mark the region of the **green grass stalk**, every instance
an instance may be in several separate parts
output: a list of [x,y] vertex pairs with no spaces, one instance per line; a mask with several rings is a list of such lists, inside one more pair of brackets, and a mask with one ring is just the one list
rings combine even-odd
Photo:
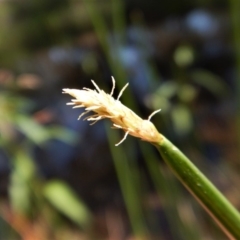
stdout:
[[138,189],[137,185],[136,180],[133,175],[133,170],[132,172],[133,167],[128,160],[126,155],[122,147],[116,148],[112,143],[117,141],[118,137],[116,132],[111,131],[107,125],[106,130],[108,136],[110,149],[113,159],[114,164],[118,178],[121,190],[128,214],[133,231],[134,235],[140,237],[140,239],[146,237],[148,234],[147,226],[139,197]]
[[164,169],[160,169],[159,159],[157,159],[157,154],[154,153],[150,147],[151,146],[141,143],[140,146],[145,159],[146,165],[150,174],[157,193],[159,198],[164,200],[167,204],[163,206],[166,216],[171,232],[173,239],[192,239],[196,240],[200,239],[199,232],[197,228],[198,227],[188,226],[182,222],[181,217],[177,208],[176,201],[181,198],[181,193],[178,185],[174,182],[168,181],[165,177],[163,173]]
[[230,239],[240,239],[240,214],[233,206],[220,192],[199,170],[182,152],[167,139],[163,136],[163,140],[157,144],[153,144],[156,146],[165,162],[169,166],[176,176],[181,182],[196,199],[215,221],[229,238]]

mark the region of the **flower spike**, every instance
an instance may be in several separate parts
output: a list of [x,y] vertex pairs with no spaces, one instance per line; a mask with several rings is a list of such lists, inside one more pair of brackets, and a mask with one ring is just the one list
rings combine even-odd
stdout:
[[125,131],[125,134],[123,138],[116,146],[120,144],[126,139],[127,135],[131,135],[152,143],[157,143],[162,140],[162,136],[157,130],[154,125],[150,121],[151,117],[160,111],[160,110],[155,111],[149,116],[147,120],[143,120],[130,109],[128,108],[119,101],[119,99],[122,95],[128,84],[123,87],[116,100],[112,97],[115,87],[115,81],[113,77],[112,78],[113,86],[110,94],[105,93],[104,91],[100,89],[96,83],[92,79],[92,82],[96,90],[85,88],[81,90],[64,88],[62,92],[68,94],[75,98],[69,103],[66,105],[73,105],[73,108],[84,107],[85,111],[80,115],[78,119],[93,110],[94,115],[87,116],[85,119],[89,121],[94,121],[91,125],[102,119],[106,118],[110,119],[113,123],[113,127]]

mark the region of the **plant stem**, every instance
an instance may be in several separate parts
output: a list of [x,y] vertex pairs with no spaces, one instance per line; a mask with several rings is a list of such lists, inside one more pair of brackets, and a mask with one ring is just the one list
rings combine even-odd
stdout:
[[121,189],[126,206],[127,211],[129,215],[129,219],[131,224],[134,235],[142,238],[148,234],[147,225],[145,221],[144,214],[142,210],[141,204],[139,200],[139,194],[137,191],[138,188],[137,183],[134,178],[133,169],[126,156],[124,150],[120,147],[115,147],[112,143],[117,141],[118,137],[116,132],[110,130],[109,126],[107,126],[106,129],[109,141],[110,150],[112,154],[113,160]]
[[164,136],[163,139],[160,143],[154,145],[156,146],[167,165],[172,169],[176,176],[197,200],[216,222],[224,232],[230,239],[240,239],[240,214],[222,194],[217,189],[198,169],[184,154],[167,139]]
[[159,164],[159,160],[155,154],[149,146],[149,145],[141,142],[140,146],[149,171],[156,190],[160,200],[164,198],[167,203],[163,206],[166,217],[169,224],[170,229],[171,233],[173,239],[183,239],[187,240],[192,239],[196,240],[200,239],[197,227],[193,225],[189,226],[181,220],[178,209],[178,204],[176,204],[181,195],[179,187],[176,182],[170,181],[163,175],[164,169],[158,169],[160,168]]

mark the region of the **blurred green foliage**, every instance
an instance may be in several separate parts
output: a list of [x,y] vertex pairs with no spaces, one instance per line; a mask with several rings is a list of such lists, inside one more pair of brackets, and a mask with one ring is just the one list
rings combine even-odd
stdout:
[[208,71],[204,70],[197,69],[191,71],[184,81],[174,80],[170,80],[166,82],[161,83],[159,87],[149,97],[146,101],[147,105],[152,109],[161,109],[165,113],[165,117],[169,115],[169,119],[172,124],[175,133],[180,136],[185,136],[193,130],[194,126],[194,120],[192,112],[192,104],[198,96],[199,92],[199,87],[202,87],[208,91],[219,99],[225,96],[229,95],[230,89],[222,79]]
[[[0,26],[0,62],[2,66],[13,67],[20,59],[24,59],[30,57],[38,50],[38,51],[57,45],[68,45],[72,44],[72,40],[77,37],[80,33],[90,29],[90,23],[89,16],[82,1],[63,0],[59,1],[46,1],[48,0],[39,1],[25,0],[20,2],[1,1],[0,6],[1,25]],[[109,12],[109,5],[107,0],[101,0],[99,7],[105,14]]]
[[[36,145],[44,147],[48,140],[55,138],[70,144],[74,143],[76,138],[76,134],[69,130],[60,126],[56,125],[45,126],[40,124],[29,115],[30,110],[35,104],[29,100],[19,95],[13,84],[5,84],[1,90],[0,99],[0,115],[1,151],[5,151],[10,160],[11,170],[8,189],[10,209],[7,211],[7,203],[2,200],[2,218],[6,221],[20,234],[24,240],[26,236],[22,232],[26,231],[26,225],[31,225],[32,220],[36,221],[42,218],[42,221],[51,225],[51,228],[42,229],[44,236],[59,234],[57,228],[52,228],[54,224],[50,221],[56,222],[56,218],[62,218],[58,213],[63,214],[85,230],[90,225],[91,217],[87,208],[73,192],[67,184],[59,181],[47,182],[42,178],[37,169],[37,165],[33,157],[33,147]],[[21,226],[21,222],[27,217],[26,223]],[[1,225],[1,232],[4,232],[4,225]],[[3,236],[4,239],[8,238],[12,233],[8,236],[6,231],[6,236]],[[56,215],[52,220],[49,216]],[[50,209],[47,202],[52,204]],[[41,240],[40,235],[36,237]]]
[[89,211],[86,206],[66,184],[66,183],[59,181],[51,181],[45,185],[43,190],[44,194],[44,195],[52,205],[58,209],[61,213],[63,213],[82,228],[86,230],[86,228],[90,226],[89,225],[91,220],[91,215]]

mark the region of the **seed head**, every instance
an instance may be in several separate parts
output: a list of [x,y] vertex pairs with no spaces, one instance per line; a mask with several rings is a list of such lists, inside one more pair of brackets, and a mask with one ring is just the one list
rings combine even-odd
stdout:
[[115,81],[113,77],[112,78],[113,86],[110,94],[106,93],[98,87],[96,83],[92,79],[92,82],[96,89],[94,90],[87,88],[83,88],[82,90],[72,89],[63,89],[63,93],[69,94],[75,98],[71,100],[71,102],[66,105],[73,105],[73,108],[85,108],[85,112],[80,115],[78,119],[92,111],[94,114],[86,117],[84,120],[92,121],[91,125],[104,118],[109,118],[113,123],[113,128],[121,129],[125,131],[125,134],[123,138],[116,146],[123,142],[126,138],[128,134],[139,138],[145,141],[156,143],[160,142],[162,139],[161,135],[150,121],[151,117],[155,114],[161,110],[155,111],[149,116],[147,120],[143,120],[130,109],[121,103],[119,99],[128,85],[127,83],[120,92],[116,100],[112,97],[115,87]]

